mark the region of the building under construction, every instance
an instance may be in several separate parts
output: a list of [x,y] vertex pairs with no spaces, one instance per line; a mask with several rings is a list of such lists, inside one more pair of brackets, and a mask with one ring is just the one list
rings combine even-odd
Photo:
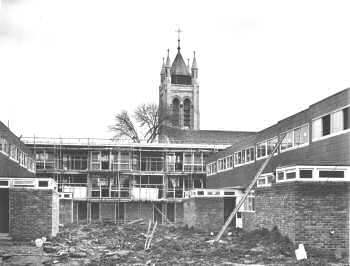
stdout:
[[226,145],[162,144],[116,144],[107,140],[83,139],[28,138],[24,140],[36,156],[36,178],[52,178],[57,182],[57,186],[60,197],[60,223],[65,224],[75,222],[92,222],[96,221],[111,222],[122,222],[142,218],[150,219],[160,222],[164,221],[179,222],[184,219],[183,200],[188,197],[191,190],[196,189],[200,190],[206,187],[206,173],[205,162],[210,153],[223,149]]

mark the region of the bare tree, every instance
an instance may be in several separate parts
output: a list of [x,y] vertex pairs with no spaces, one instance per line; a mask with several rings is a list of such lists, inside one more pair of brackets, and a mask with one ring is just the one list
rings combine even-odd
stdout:
[[136,109],[134,113],[134,117],[138,125],[139,132],[136,130],[135,123],[131,119],[128,113],[124,111],[116,115],[116,121],[114,125],[110,127],[111,131],[116,132],[114,139],[125,137],[129,139],[134,142],[141,142],[141,138],[138,136],[143,135],[142,140],[149,143],[156,141],[159,135],[161,126],[172,117],[168,109],[161,111],[159,107],[155,104],[140,104]]
[[124,110],[120,112],[120,113],[116,115],[115,120],[115,124],[111,126],[110,125],[110,130],[114,132],[115,134],[113,138],[115,140],[125,137],[136,143],[140,143],[140,139],[132,121],[127,111]]

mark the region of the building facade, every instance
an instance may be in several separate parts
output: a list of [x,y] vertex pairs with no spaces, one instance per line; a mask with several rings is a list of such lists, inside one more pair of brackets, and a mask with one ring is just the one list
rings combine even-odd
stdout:
[[58,218],[59,213],[58,210],[58,194],[56,191],[56,184],[53,180],[45,178],[41,179],[35,178],[35,160],[31,151],[11,130],[0,121],[0,233],[7,234],[15,240],[25,240],[38,238],[44,236],[54,236],[58,231],[58,227],[59,223]]
[[172,222],[183,221],[183,200],[188,197],[189,191],[196,188],[201,189],[205,188],[205,162],[210,153],[216,150],[220,150],[228,146],[220,145],[161,144],[117,144],[105,141],[90,139],[26,139],[26,143],[32,150],[36,157],[36,177],[41,178],[52,178],[57,182],[60,195],[60,223],[104,221],[122,222],[140,218],[149,218],[160,222],[168,220]]
[[237,215],[242,221],[242,228],[249,230],[262,227],[270,229],[276,226],[294,242],[306,244],[308,250],[318,248],[331,255],[338,254],[349,257],[350,199],[350,102],[350,89],[346,89],[312,105],[307,109],[283,120],[274,125],[259,132],[255,136],[251,136],[210,157],[207,166],[207,188],[235,188],[244,191],[253,179],[264,161],[271,153],[279,139],[284,138],[278,150],[258,180],[254,192]]

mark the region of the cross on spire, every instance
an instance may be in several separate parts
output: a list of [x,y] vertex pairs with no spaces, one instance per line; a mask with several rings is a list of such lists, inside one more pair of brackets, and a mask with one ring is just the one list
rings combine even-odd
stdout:
[[180,34],[182,31],[180,28],[180,26],[175,32],[179,33],[178,34],[178,48],[177,48],[179,52],[180,50]]

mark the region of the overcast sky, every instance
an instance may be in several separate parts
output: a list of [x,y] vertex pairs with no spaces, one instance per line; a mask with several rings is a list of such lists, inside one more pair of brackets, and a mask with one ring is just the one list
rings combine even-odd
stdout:
[[10,128],[18,135],[30,136],[111,138],[108,126],[114,122],[114,115],[123,109],[131,111],[142,102],[158,102],[159,75],[162,61],[169,47],[172,60],[176,54],[177,40],[176,28],[180,26],[183,31],[181,38],[183,59],[192,58],[192,53],[195,49],[199,68],[201,129],[242,130],[252,131],[261,130],[286,117],[305,109],[313,103],[350,86],[350,1],[248,1],[183,1],[49,0],[1,0],[0,15],[0,120],[6,124],[10,120]]

